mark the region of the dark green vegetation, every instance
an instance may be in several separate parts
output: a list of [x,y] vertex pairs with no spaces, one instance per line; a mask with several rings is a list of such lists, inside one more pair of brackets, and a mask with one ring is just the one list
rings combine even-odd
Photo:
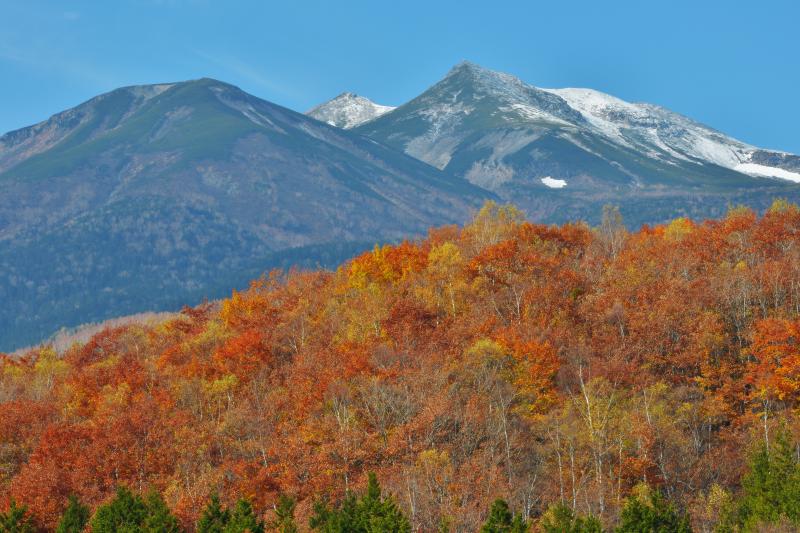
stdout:
[[742,481],[745,496],[737,503],[729,503],[720,528],[723,531],[761,531],[765,524],[790,524],[795,528],[800,526],[800,461],[797,454],[800,445],[791,442],[786,433],[782,431],[771,445],[763,443],[751,455],[749,472]]
[[[263,533],[265,529],[265,524],[257,518],[250,502],[245,499],[239,499],[232,509],[227,509],[222,506],[217,495],[212,495],[210,500],[195,528],[198,533]],[[288,517],[288,523],[293,523],[293,517]]]
[[36,529],[35,523],[33,518],[28,512],[27,507],[18,505],[16,501],[12,499],[7,510],[4,512],[0,513],[0,533],[34,533]]
[[75,495],[69,497],[69,502],[56,529],[56,533],[81,533],[88,523],[90,515],[90,509],[79,501]]
[[498,499],[493,504],[490,510],[488,518],[481,528],[481,533],[523,533],[528,530],[528,525],[521,515],[512,513],[507,503],[503,499]]
[[688,518],[675,510],[659,492],[653,492],[645,491],[644,495],[630,497],[622,510],[619,526],[615,529],[616,533],[662,532],[667,533],[691,533]]
[[294,265],[329,267],[371,245],[425,232],[432,225],[462,221],[491,194],[398,152],[249,95],[232,86],[208,79],[169,85],[124,88],[102,95],[43,123],[0,137],[0,299],[5,303],[0,314],[0,348],[10,350],[45,338],[58,329],[150,309],[175,309],[227,294],[270,268]]
[[374,473],[370,473],[367,488],[364,494],[359,497],[352,493],[348,494],[338,506],[332,506],[324,500],[316,503],[314,507],[314,515],[309,522],[312,529],[325,533],[410,533],[412,527],[392,498],[382,496],[380,487]]
[[180,531],[177,519],[173,516],[161,497],[158,493],[152,492],[143,497],[133,493],[124,487],[120,487],[114,499],[98,508],[91,520],[91,529],[93,533],[139,532],[144,533],[176,533]]

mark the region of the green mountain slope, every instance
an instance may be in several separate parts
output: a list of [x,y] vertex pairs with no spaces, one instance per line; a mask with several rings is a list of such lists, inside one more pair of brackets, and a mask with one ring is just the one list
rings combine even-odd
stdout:
[[140,311],[166,309],[223,295],[272,266],[285,265],[287,256],[297,263],[333,265],[359,248],[424,232],[432,225],[460,222],[492,194],[372,140],[327,125],[245,93],[235,87],[214,80],[204,79],[190,82],[120,89],[96,98],[41,124],[0,137],[0,268],[5,274],[0,282],[0,349],[10,349],[41,339],[59,328]]

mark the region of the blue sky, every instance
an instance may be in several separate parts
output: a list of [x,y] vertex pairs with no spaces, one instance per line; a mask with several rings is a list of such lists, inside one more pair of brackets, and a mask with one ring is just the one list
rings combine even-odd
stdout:
[[28,125],[118,86],[181,80],[209,76],[233,83],[260,97],[302,111],[343,91],[355,91],[381,103],[397,105],[411,98],[442,77],[452,65],[464,59],[515,75],[540,87],[582,86],[602,90],[628,100],[653,102],[685,114],[752,144],[800,153],[800,3],[794,0],[728,1],[705,0],[637,1],[568,0],[488,1],[267,1],[157,0],[71,1],[0,0],[0,133]]

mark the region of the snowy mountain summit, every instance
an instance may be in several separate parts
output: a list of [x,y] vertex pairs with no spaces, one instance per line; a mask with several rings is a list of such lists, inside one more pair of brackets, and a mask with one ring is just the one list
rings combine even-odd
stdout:
[[441,80],[393,111],[354,127],[355,131],[492,192],[522,208],[532,219],[558,221],[595,218],[604,204],[619,205],[632,225],[670,220],[677,213],[698,218],[724,215],[728,206],[743,203],[765,209],[776,198],[800,198],[800,156],[755,147],[658,105],[628,102],[592,89],[542,89],[511,75],[465,61],[454,66]]
[[491,70],[465,60],[453,67],[445,77],[421,94],[389,113],[358,126],[359,132],[401,150],[438,168],[452,172],[479,186],[498,192],[503,188],[547,187],[542,178],[548,177],[598,193],[627,189],[638,194],[645,187],[655,187],[660,195],[666,187],[695,188],[722,187],[728,190],[746,188],[762,178],[800,183],[800,156],[754,147],[658,105],[628,102],[592,89],[544,89],[531,85],[512,75]]
[[611,141],[655,159],[674,164],[676,160],[687,162],[698,161],[737,171],[747,175],[779,178],[800,183],[800,158],[786,153],[761,149],[733,138],[684,116],[657,105],[642,103],[630,103],[610,95],[592,89],[564,88],[566,89],[543,89],[561,97],[573,108],[583,115],[593,130]]
[[364,97],[350,92],[346,92],[310,110],[306,114],[311,117],[337,127],[345,129],[353,128],[392,111],[395,107],[379,105]]

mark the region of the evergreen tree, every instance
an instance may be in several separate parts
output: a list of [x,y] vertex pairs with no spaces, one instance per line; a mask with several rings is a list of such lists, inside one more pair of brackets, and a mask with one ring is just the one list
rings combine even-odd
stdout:
[[92,533],[178,533],[180,529],[177,520],[171,513],[158,492],[152,491],[144,498],[124,487],[119,487],[114,499],[98,508],[91,522]]
[[686,516],[678,513],[668,501],[657,491],[644,490],[642,495],[629,497],[621,513],[619,526],[615,529],[615,533],[639,533],[643,532],[654,533],[691,533],[691,528]]
[[549,508],[538,525],[543,533],[602,533],[602,525],[598,518],[591,514],[584,517],[577,516],[571,508],[563,504],[558,504]]
[[134,532],[138,530],[147,516],[147,508],[142,498],[124,487],[119,487],[113,500],[99,507],[91,521],[92,533],[105,533]]
[[275,519],[270,523],[270,527],[280,533],[298,533],[298,528],[295,521],[294,514],[296,503],[293,497],[281,493],[275,508]]
[[209,502],[203,512],[200,519],[197,524],[197,533],[223,533],[230,519],[230,512],[222,507],[219,498],[217,494],[212,494]]
[[147,496],[145,502],[147,510],[147,515],[142,525],[142,531],[148,533],[179,533],[180,529],[177,518],[172,513],[158,492],[152,490]]
[[359,506],[359,501],[356,495],[352,493],[348,493],[345,498],[337,515],[334,515],[334,523],[338,529],[333,531],[364,531]]
[[75,495],[69,497],[68,505],[56,529],[56,533],[81,533],[86,526],[89,520],[90,512],[89,508],[81,503]]
[[28,513],[27,506],[18,506],[15,500],[12,497],[8,511],[4,513],[0,513],[0,533],[33,533],[36,529],[32,518]]
[[264,523],[258,520],[249,501],[245,499],[239,499],[230,515],[229,519],[223,530],[223,533],[264,533]]
[[309,526],[311,529],[320,531],[326,533],[333,530],[331,528],[337,513],[334,509],[332,509],[327,499],[323,498],[315,501],[313,505],[313,514],[309,521]]
[[360,498],[351,493],[347,494],[341,505],[337,508],[332,508],[326,500],[316,502],[314,506],[314,514],[310,521],[310,528],[325,533],[406,533],[411,531],[411,525],[391,497],[383,497],[376,476],[370,472],[367,489]]
[[742,479],[743,495],[738,513],[738,522],[746,531],[758,529],[760,524],[770,523],[775,524],[786,520],[795,525],[800,525],[800,465],[795,457],[794,448],[785,431],[779,432],[770,449],[764,444],[751,456],[749,473]]
[[519,514],[514,515],[505,501],[501,499],[497,499],[492,505],[488,518],[481,528],[481,533],[523,533],[529,530],[526,523]]

